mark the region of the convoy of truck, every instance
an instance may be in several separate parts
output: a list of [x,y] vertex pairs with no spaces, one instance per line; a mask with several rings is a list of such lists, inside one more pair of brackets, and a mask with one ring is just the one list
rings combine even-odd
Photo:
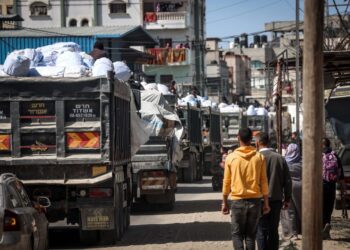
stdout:
[[[222,158],[221,147],[231,149],[238,146],[237,134],[240,127],[249,127],[255,132],[268,130],[268,116],[248,116],[243,111],[222,113],[210,107],[197,107],[188,105],[176,105],[177,101],[175,95],[164,95],[158,92],[153,93],[144,100],[142,96],[148,92],[135,88],[133,83],[128,84],[115,79],[112,73],[107,77],[53,78],[34,77],[28,78],[0,77],[0,173],[11,172],[17,175],[25,183],[32,198],[46,197],[50,199],[52,205],[47,209],[47,216],[50,223],[64,220],[68,224],[79,224],[80,240],[88,245],[99,241],[114,242],[120,239],[130,223],[130,213],[132,205],[149,204],[169,210],[173,209],[178,182],[192,182],[202,180],[204,174],[213,175],[213,190],[219,191],[223,173],[220,163]],[[144,126],[152,126],[154,130],[138,148],[135,154],[132,154],[132,112],[136,112],[143,120]],[[150,112],[151,118],[145,118],[145,109],[155,108],[157,112]],[[133,103],[136,108],[132,109]]]

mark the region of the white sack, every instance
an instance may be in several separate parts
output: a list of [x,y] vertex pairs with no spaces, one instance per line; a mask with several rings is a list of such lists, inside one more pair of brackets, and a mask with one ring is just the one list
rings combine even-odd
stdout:
[[131,72],[130,68],[123,62],[121,61],[117,61],[113,63],[114,70],[115,72],[115,76],[118,80],[123,81],[125,82],[129,80],[131,76]]
[[31,68],[29,72],[29,76],[34,76],[51,77],[63,77],[64,75],[65,68],[64,67],[54,66],[37,66],[39,67]]
[[81,65],[73,65],[65,67],[64,76],[65,77],[71,77],[76,78],[80,77],[87,76],[88,72],[88,70],[85,66]]
[[79,53],[82,58],[83,62],[83,65],[89,68],[93,68],[92,67],[94,63],[94,60],[92,56],[84,52],[81,52]]
[[22,55],[18,55],[14,52],[11,52],[6,58],[3,67],[3,71],[7,74],[11,76],[27,76],[30,68],[30,63],[31,63],[30,59]]
[[113,64],[111,60],[105,57],[102,58],[98,59],[97,59],[94,64],[92,70],[92,76],[96,77],[99,76],[103,76],[107,77],[108,70],[109,71],[113,71]]
[[56,61],[56,66],[69,67],[71,66],[82,65],[82,58],[80,54],[76,52],[66,51],[58,55]]
[[247,110],[247,114],[248,116],[252,116],[256,115],[256,111],[253,105],[250,105]]
[[268,114],[267,110],[265,108],[261,107],[260,107],[256,109],[256,114],[260,116],[267,116]]

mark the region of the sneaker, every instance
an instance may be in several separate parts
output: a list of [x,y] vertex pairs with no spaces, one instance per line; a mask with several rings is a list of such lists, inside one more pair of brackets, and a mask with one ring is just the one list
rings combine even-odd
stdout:
[[332,226],[328,223],[327,223],[324,228],[322,232],[323,239],[326,240],[332,239],[331,238],[330,233],[331,227]]

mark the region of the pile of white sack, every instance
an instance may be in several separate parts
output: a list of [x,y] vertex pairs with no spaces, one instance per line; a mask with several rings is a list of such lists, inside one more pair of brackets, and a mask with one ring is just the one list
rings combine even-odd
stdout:
[[252,105],[250,105],[247,110],[247,112],[246,112],[248,116],[256,116],[254,115],[263,116],[268,116],[268,112],[265,108],[261,107],[256,108]]
[[163,95],[174,95],[169,91],[168,87],[163,84],[155,83],[147,83],[143,81],[142,83],[141,81],[141,84],[144,88],[146,90],[155,90],[159,92]]
[[229,105],[225,103],[220,103],[219,105],[219,109],[221,113],[237,113],[241,112],[242,109],[239,106],[235,104],[231,104]]
[[180,99],[178,99],[178,105],[181,106],[187,106],[187,104],[194,107],[211,107],[211,108],[216,110],[218,107],[216,102],[211,101],[208,97],[204,97],[197,95],[197,97],[191,94],[189,94],[185,97]]
[[114,71],[116,78],[122,81],[128,81],[132,74],[132,73],[128,66],[123,62],[117,61],[113,63],[111,60],[105,57],[95,61],[90,55],[82,51],[80,45],[73,42],[62,42],[37,48],[35,49],[30,49],[16,50],[9,54],[6,58],[3,66],[0,67],[0,76],[35,77],[35,76],[50,77],[69,77],[98,76],[107,76],[107,71]]

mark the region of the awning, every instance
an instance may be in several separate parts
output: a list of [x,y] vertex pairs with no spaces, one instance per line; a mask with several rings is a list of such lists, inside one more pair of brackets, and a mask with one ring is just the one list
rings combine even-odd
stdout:
[[0,22],[6,21],[10,22],[15,21],[24,21],[24,20],[21,16],[17,15],[0,15]]

